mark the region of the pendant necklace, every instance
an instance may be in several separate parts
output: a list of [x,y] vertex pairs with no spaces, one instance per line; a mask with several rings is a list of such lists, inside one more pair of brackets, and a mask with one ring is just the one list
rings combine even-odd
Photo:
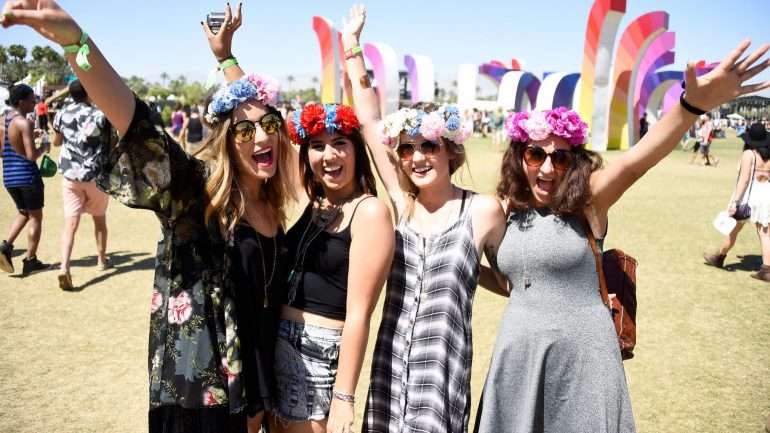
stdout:
[[275,237],[271,238],[273,246],[273,252],[272,269],[269,278],[267,276],[265,260],[265,252],[262,247],[261,236],[257,231],[256,235],[257,242],[261,255],[261,259],[263,282],[264,297],[263,300],[263,307],[265,308],[269,307],[268,286],[272,283],[275,273],[277,258],[277,242]]

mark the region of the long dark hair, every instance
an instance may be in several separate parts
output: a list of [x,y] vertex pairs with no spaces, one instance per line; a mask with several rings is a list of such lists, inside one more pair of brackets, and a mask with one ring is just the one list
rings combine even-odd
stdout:
[[[340,134],[351,141],[353,145],[355,156],[355,161],[354,182],[356,182],[359,190],[366,194],[377,195],[375,178],[372,171],[370,160],[363,137],[359,129],[353,129],[350,134]],[[324,197],[323,189],[320,183],[315,180],[311,167],[308,154],[310,137],[300,142],[299,157],[300,170],[302,178],[302,184],[311,201]]]
[[[571,151],[574,158],[574,163],[565,173],[560,184],[557,188],[548,207],[555,213],[561,215],[579,215],[591,202],[590,179],[591,174],[602,167],[602,159],[599,154],[581,147],[573,147]],[[525,168],[522,163],[523,155],[528,143],[520,142],[511,142],[503,157],[501,169],[501,178],[497,188],[497,196],[508,202],[507,213],[530,209],[534,197],[529,185]]]

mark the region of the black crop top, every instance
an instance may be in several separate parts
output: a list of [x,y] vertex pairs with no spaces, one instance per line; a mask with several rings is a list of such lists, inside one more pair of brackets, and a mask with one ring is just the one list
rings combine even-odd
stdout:
[[[293,301],[287,302],[291,307],[337,320],[344,320],[346,315],[347,288],[351,237],[350,230],[356,210],[365,197],[356,206],[346,228],[333,234],[321,229],[312,219],[312,204],[308,205],[300,219],[287,233],[287,243],[289,250],[289,267],[293,266],[302,242],[307,242],[313,233],[320,233],[312,239],[307,249]],[[305,240],[301,240],[305,233]]]

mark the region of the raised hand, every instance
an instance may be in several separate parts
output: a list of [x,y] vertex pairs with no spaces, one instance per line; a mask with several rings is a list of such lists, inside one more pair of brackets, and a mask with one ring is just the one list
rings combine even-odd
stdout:
[[7,0],[3,6],[2,26],[6,28],[14,25],[27,25],[44,37],[60,45],[69,45],[78,43],[82,32],[75,20],[53,0]]
[[242,3],[239,3],[235,14],[234,15],[228,2],[225,8],[225,19],[223,25],[215,35],[206,22],[201,22],[209,43],[211,49],[216,59],[220,62],[232,56],[232,39],[235,31],[239,29],[242,23]]
[[350,10],[347,19],[343,19],[343,25],[342,36],[344,41],[348,42],[352,42],[357,45],[366,20],[366,7],[362,4],[354,4]]
[[765,44],[749,56],[741,58],[751,44],[748,39],[740,43],[727,57],[723,59],[717,67],[703,76],[696,77],[695,66],[692,62],[688,64],[686,74],[686,92],[685,97],[688,103],[702,110],[709,111],[723,103],[730,101],[742,95],[759,91],[770,87],[770,81],[753,84],[743,84],[747,81],[759,74],[770,66],[770,57],[759,63],[756,62],[770,49],[770,44]]

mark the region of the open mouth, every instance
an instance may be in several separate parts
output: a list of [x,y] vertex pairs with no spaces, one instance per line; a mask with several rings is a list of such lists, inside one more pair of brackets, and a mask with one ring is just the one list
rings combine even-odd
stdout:
[[547,180],[539,178],[536,180],[536,184],[538,188],[539,189],[546,192],[551,192],[554,188],[554,181],[552,180]]
[[273,162],[273,155],[272,148],[269,147],[258,151],[252,154],[252,159],[256,162],[258,166],[268,166],[266,167],[272,166]]
[[420,167],[414,167],[412,170],[413,173],[419,176],[424,176],[433,169],[432,166],[424,166]]
[[323,172],[324,176],[329,176],[327,177],[335,178],[339,176],[341,174],[342,170],[342,166],[326,166],[323,168]]

